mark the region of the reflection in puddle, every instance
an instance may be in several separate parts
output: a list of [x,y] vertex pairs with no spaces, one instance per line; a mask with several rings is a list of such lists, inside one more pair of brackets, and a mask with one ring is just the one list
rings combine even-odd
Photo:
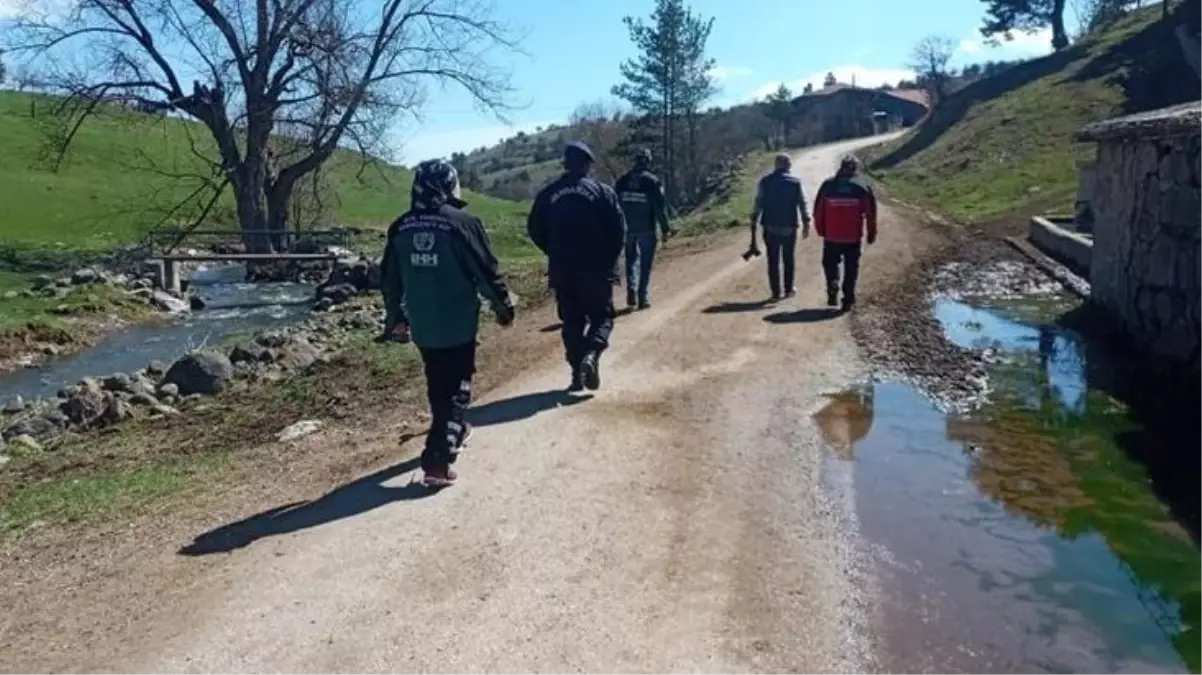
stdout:
[[885,670],[1168,672],[1199,669],[1199,553],[1190,536],[1156,494],[1147,469],[1131,454],[1144,432],[1124,406],[1088,387],[1085,348],[1073,334],[1055,328],[1035,326],[999,312],[946,301],[936,310],[951,339],[970,347],[997,349],[1000,365],[993,367],[994,399],[986,408],[967,416],[948,418],[919,393],[901,384],[885,383],[835,396],[814,418],[838,457],[855,460],[857,505],[864,534],[887,548],[891,565],[884,569],[883,635],[887,643]]

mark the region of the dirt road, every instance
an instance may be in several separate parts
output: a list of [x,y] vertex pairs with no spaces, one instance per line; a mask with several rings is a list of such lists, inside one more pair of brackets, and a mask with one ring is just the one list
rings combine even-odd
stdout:
[[[203,599],[178,608],[136,641],[95,654],[88,667],[153,671],[555,671],[856,671],[873,668],[871,581],[857,536],[850,475],[829,455],[811,418],[827,394],[842,389],[862,373],[846,319],[824,311],[817,237],[799,246],[799,297],[765,306],[764,264],[741,262],[742,235],[728,244],[657,269],[652,310],[621,318],[603,365],[604,387],[593,399],[572,403],[561,395],[567,372],[558,354],[477,401],[475,438],[460,463],[461,483],[432,497],[414,486],[413,461],[380,472],[273,519],[271,535],[233,551]],[[920,244],[916,230],[885,209],[880,242],[865,254],[864,293],[904,265]],[[810,196],[851,143],[808,151],[794,165]]]

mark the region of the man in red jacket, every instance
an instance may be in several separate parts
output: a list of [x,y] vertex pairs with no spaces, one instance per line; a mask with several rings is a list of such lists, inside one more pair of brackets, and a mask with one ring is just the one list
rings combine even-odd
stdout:
[[826,279],[828,306],[835,307],[838,303],[840,265],[843,264],[842,293],[842,311],[850,311],[854,305],[862,246],[861,242],[867,229],[867,244],[874,244],[877,234],[876,199],[871,187],[860,179],[858,174],[859,160],[850,155],[843,158],[837,173],[821,185],[814,204],[814,221],[816,232],[824,240],[822,262]]

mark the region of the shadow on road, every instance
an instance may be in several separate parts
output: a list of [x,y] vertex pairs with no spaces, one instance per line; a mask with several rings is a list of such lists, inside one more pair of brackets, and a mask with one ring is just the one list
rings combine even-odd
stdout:
[[808,308],[796,311],[780,312],[767,315],[763,317],[766,322],[777,324],[804,323],[818,322],[838,318],[842,313],[839,309],[827,308]]
[[766,308],[773,305],[774,301],[767,299],[762,300],[745,302],[725,302],[713,305],[704,309],[701,313],[708,314],[720,314],[729,313],[750,312]]
[[562,390],[546,390],[539,392],[526,394],[481,405],[469,410],[467,418],[474,426],[480,427],[504,423],[527,418],[556,407],[574,405],[591,399],[592,395],[575,395]]
[[412,500],[432,495],[436,492],[416,482],[397,487],[384,486],[384,482],[414,470],[420,466],[420,458],[412,458],[341,486],[315,500],[296,502],[268,510],[239,521],[227,524],[199,535],[188,545],[179,550],[179,555],[198,556],[228,552],[247,546],[260,539],[299,531],[361,514],[394,502]]
[[554,323],[539,329],[540,332],[544,333],[548,333],[560,331],[562,327],[562,323]]

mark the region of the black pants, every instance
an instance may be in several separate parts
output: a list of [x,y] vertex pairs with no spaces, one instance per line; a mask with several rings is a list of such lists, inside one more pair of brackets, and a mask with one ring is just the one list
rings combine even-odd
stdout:
[[421,462],[423,470],[442,470],[454,462],[465,433],[465,413],[471,401],[471,381],[475,371],[476,341],[446,348],[420,348],[427,384],[427,393],[432,418]]
[[860,242],[850,243],[824,242],[823,249],[822,263],[825,275],[828,295],[834,294],[839,290],[840,264],[843,264],[842,287],[843,298],[845,302],[854,302],[862,248]]
[[797,237],[796,233],[788,235],[782,235],[764,232],[764,240],[767,251],[768,276],[770,291],[774,297],[778,297],[782,294],[781,277],[782,266],[784,277],[784,291],[790,291],[794,288],[795,274],[795,257]]
[[569,283],[557,285],[557,308],[562,324],[562,337],[566,359],[573,369],[578,368],[585,354],[590,351],[600,353],[607,348],[614,323],[614,308],[612,298],[612,284],[607,280]]

